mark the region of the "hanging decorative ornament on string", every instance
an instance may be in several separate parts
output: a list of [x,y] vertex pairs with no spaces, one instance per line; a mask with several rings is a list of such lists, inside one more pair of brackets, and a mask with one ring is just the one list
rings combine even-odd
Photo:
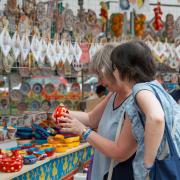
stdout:
[[110,20],[110,26],[111,34],[115,37],[117,38],[121,36],[123,31],[123,21],[124,15],[121,13],[115,13],[111,15]]
[[109,6],[108,8],[108,3],[107,3],[103,1],[100,2],[101,9],[100,10],[101,22],[102,28],[102,32],[105,32],[107,27],[108,16],[108,12]]
[[4,20],[4,26],[3,30],[0,35],[0,43],[3,54],[5,57],[8,55],[11,49],[12,41],[8,31],[8,24],[9,24],[8,20]]
[[146,17],[144,14],[136,14],[135,16],[134,23],[135,35],[138,37],[142,37],[144,33],[145,29],[145,25]]
[[30,49],[30,44],[28,36],[28,32],[26,29],[26,31],[23,35],[21,42],[21,55],[23,60],[25,61],[29,53]]
[[18,29],[17,29],[13,36],[12,41],[12,48],[15,59],[17,59],[20,54],[21,47],[21,43],[19,35]]
[[162,16],[163,12],[162,13],[160,1],[158,1],[157,5],[158,6],[154,8],[154,15],[155,15],[153,19],[150,21],[150,26],[155,33],[156,33],[163,29],[164,28],[164,24],[162,20]]
[[40,51],[40,46],[39,37],[39,33],[37,27],[34,28],[34,33],[31,44],[31,50],[36,61],[37,63],[39,61]]
[[62,53],[62,49],[58,41],[58,36],[59,35],[55,34],[54,42],[53,46],[55,54],[55,63],[58,64],[61,59]]
[[46,56],[47,48],[47,43],[45,37],[45,35],[41,38],[40,43],[40,48],[39,46],[40,50],[40,55],[39,56],[41,64],[42,62],[43,64]]

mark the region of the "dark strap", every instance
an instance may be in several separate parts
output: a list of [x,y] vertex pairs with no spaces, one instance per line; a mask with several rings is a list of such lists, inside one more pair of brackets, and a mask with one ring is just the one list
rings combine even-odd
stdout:
[[[164,133],[165,131],[165,136],[166,136],[169,148],[170,157],[171,156],[178,157],[178,154],[175,146],[170,132],[166,122],[166,118],[165,121],[165,129]],[[156,96],[162,107],[163,108],[161,99],[160,98],[157,92],[156,93],[156,89],[152,86],[154,85],[149,84],[149,85],[153,90]],[[143,126],[144,128],[145,126],[142,115],[138,110],[139,117],[141,122]]]

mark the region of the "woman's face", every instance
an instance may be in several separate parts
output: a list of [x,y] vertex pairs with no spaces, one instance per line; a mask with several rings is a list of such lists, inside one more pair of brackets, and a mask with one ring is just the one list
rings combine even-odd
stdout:
[[123,82],[120,77],[119,74],[118,69],[117,71],[117,67],[113,72],[114,78],[115,76],[116,81],[119,86],[120,86],[124,85],[122,84]]
[[108,91],[115,92],[116,92],[120,89],[119,88],[117,84],[116,81],[113,81],[106,77],[107,76],[101,75],[99,77],[98,83],[108,88]]

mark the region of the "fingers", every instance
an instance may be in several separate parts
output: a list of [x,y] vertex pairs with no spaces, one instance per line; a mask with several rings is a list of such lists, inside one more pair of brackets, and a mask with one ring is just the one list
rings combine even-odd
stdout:
[[71,117],[68,113],[62,112],[62,114],[63,116],[68,118],[71,119]]
[[71,123],[72,121],[72,120],[66,117],[62,117],[57,120],[63,121],[67,123]]
[[61,131],[64,132],[72,132],[72,129],[70,128],[62,128]]
[[72,128],[72,124],[70,123],[61,123],[60,125],[64,128]]

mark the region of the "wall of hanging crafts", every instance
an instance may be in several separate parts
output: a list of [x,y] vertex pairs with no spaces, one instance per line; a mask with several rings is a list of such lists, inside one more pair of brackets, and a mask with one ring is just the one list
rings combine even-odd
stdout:
[[163,11],[162,13],[161,5],[160,1],[158,1],[157,6],[153,9],[154,13],[154,17],[150,21],[148,24],[151,30],[155,36],[161,37],[162,33],[162,30],[163,32],[165,25],[164,27],[164,23],[162,19]]

